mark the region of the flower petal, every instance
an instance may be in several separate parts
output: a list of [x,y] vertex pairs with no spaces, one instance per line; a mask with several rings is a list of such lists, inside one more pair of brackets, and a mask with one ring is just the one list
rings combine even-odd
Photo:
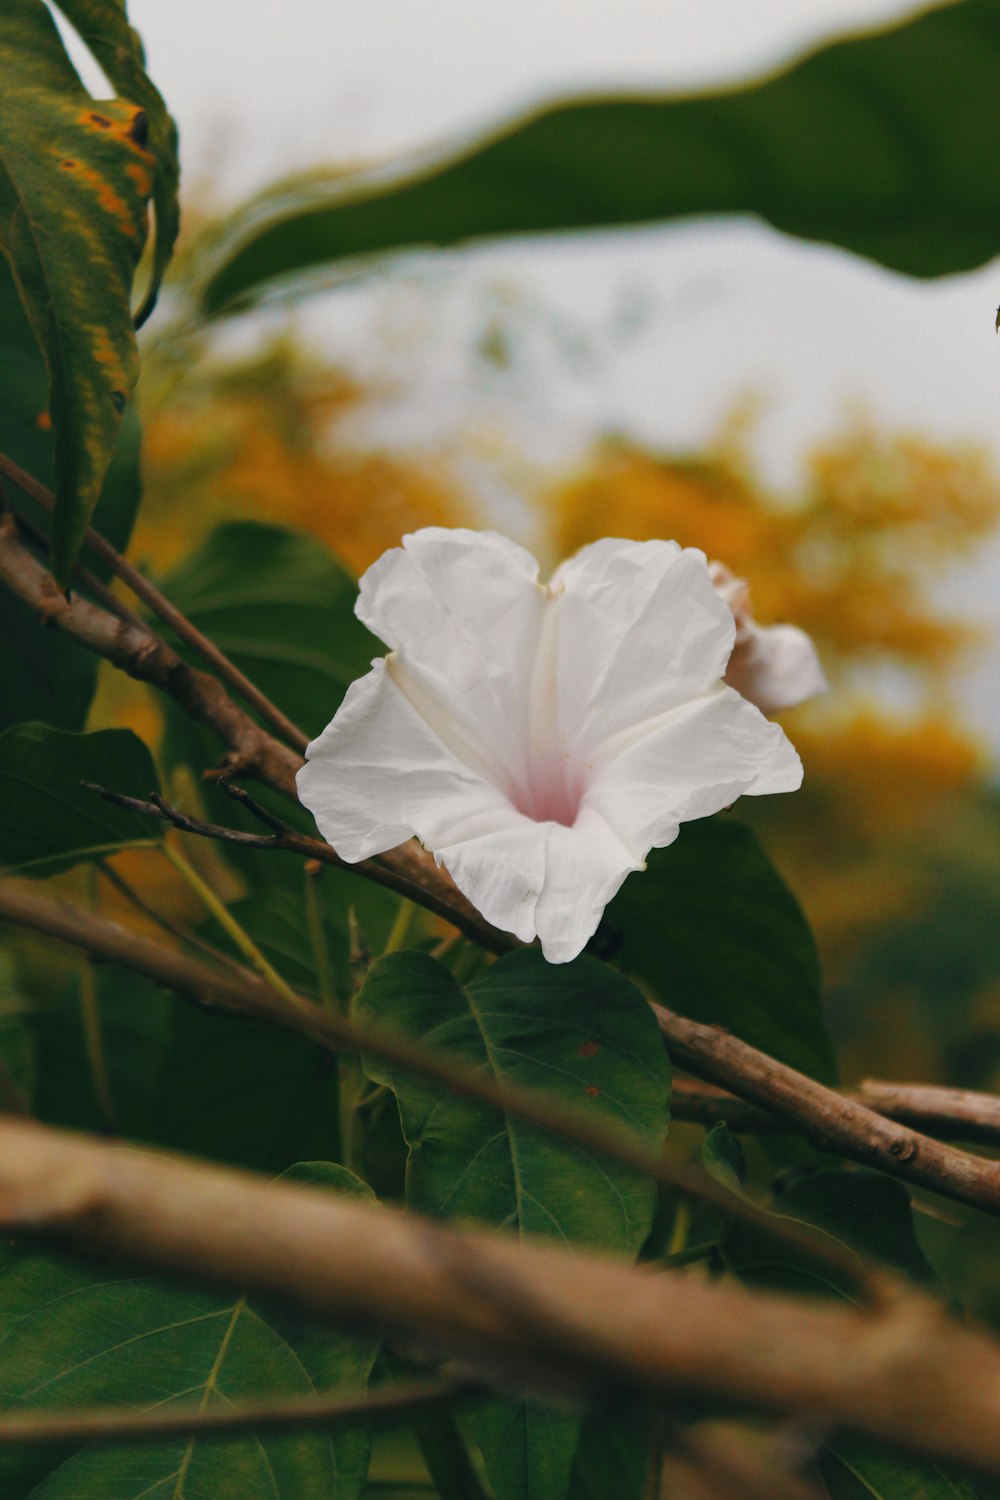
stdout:
[[765,714],[775,713],[794,706],[826,690],[827,684],[816,649],[810,637],[798,627],[787,625],[761,627],[752,622],[738,632],[736,645],[725,674],[725,680]]
[[599,812],[639,859],[652,847],[664,847],[676,838],[680,822],[707,816],[733,803],[740,795],[790,791],[802,784],[801,760],[779,726],[772,723],[733,689],[720,684],[713,692],[622,734],[606,744],[592,765],[592,779],[584,803]]
[[766,714],[775,713],[803,702],[828,689],[815,646],[803,630],[790,625],[760,627],[754,618],[747,581],[733,574],[725,564],[713,560],[708,566],[712,583],[733,612],[736,628],[735,645],[725,673],[725,681]]
[[488,827],[497,808],[509,808],[506,798],[488,781],[457,759],[417,712],[393,679],[389,661],[379,660],[370,673],[351,686],[334,720],[307,748],[307,761],[297,775],[298,795],[337,854],[354,863],[394,847],[416,834],[433,849],[443,839],[473,835],[482,822]]
[[357,613],[364,623],[394,650],[394,674],[398,683],[458,757],[505,782],[523,779],[529,690],[547,593],[538,584],[538,563],[528,552],[496,533],[427,528],[404,538],[404,546],[385,553],[361,578]]
[[463,893],[493,925],[516,934],[523,942],[538,937],[546,960],[557,964],[575,959],[597,928],[605,907],[631,871],[641,866],[596,809],[584,809],[572,828],[553,822],[536,822],[514,811],[491,833],[439,849],[439,857]]
[[559,696],[557,713],[566,752],[574,761],[595,751],[608,737],[710,691],[724,674],[733,645],[735,628],[732,613],[711,584],[704,553],[664,541],[638,542],[609,539],[587,546],[561,566],[550,587],[558,597],[558,626],[553,647],[555,657],[554,676]]

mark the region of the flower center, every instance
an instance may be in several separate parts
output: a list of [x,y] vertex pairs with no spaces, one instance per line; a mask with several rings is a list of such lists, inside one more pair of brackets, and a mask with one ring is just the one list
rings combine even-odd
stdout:
[[585,779],[579,774],[565,745],[560,723],[557,653],[563,589],[540,586],[544,601],[539,634],[530,678],[522,771],[508,792],[511,803],[519,812],[537,822],[551,821],[570,828],[576,823],[585,789]]
[[579,812],[583,788],[573,784],[565,759],[548,754],[533,758],[529,763],[526,780],[510,789],[510,799],[517,811],[537,822],[551,821],[570,828],[575,824]]

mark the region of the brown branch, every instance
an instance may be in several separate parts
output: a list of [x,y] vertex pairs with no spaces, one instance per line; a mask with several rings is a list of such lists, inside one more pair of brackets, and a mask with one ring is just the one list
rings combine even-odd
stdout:
[[[188,666],[165,642],[132,616],[123,619],[78,597],[67,599],[46,570],[19,539],[15,519],[8,513],[0,518],[0,579],[47,624],[60,629],[134,678],[150,683],[170,696],[191,718],[213,730],[228,748],[221,767],[221,776],[243,775],[263,782],[297,804],[295,777],[302,758],[272,737],[231,700],[219,679]],[[517,945],[514,939],[490,926],[456,888],[448,875],[413,841],[372,860],[353,865],[343,862],[325,841],[288,831],[282,848],[344,868],[402,894],[458,927],[464,934],[491,952],[501,953]]]
[[591,1122],[586,1116],[550,1104],[537,1092],[508,1084],[498,1085],[484,1074],[455,1063],[448,1052],[413,1042],[396,1030],[363,1026],[297,995],[292,1002],[259,979],[238,979],[150,941],[68,903],[54,902],[0,881],[0,917],[80,948],[99,960],[122,965],[200,1004],[263,1021],[301,1034],[329,1052],[355,1046],[414,1074],[432,1080],[449,1090],[498,1110],[658,1182],[675,1191],[711,1204],[728,1217],[750,1221],[762,1232],[793,1246],[802,1254],[852,1282],[871,1300],[885,1296],[883,1278],[825,1236],[818,1236],[725,1191],[703,1175],[652,1153],[632,1132]]
[[590,1254],[490,1231],[458,1231],[388,1207],[371,1207],[350,1197],[102,1143],[28,1123],[0,1120],[0,1222],[7,1231],[59,1240],[79,1252],[277,1296],[323,1319],[407,1338],[463,1360],[491,1384],[518,1369],[530,1372],[530,1384],[600,1400],[611,1385],[643,1391],[656,1398],[709,1399],[799,1416],[831,1428],[853,1431],[931,1458],[1000,1474],[1000,1344],[950,1318],[943,1307],[909,1290],[876,1313],[835,1302],[786,1297],[668,1272],[657,1275]]
[[130,675],[162,689],[196,721],[214,729],[231,751],[226,761],[244,773],[266,781],[295,798],[295,773],[302,761],[295,753],[277,742],[231,701],[219,680],[188,665],[172,649],[133,617],[123,618],[76,596],[67,598],[48,571],[19,540],[15,518],[9,512],[0,518],[0,579],[47,624],[59,628]]
[[[141,573],[125,560],[109,542],[94,529],[88,526],[84,540],[86,546],[104,561],[115,575],[187,644],[193,648],[219,675],[297,751],[304,752],[309,738],[275,705]],[[24,494],[51,513],[55,503],[51,492],[4,454],[0,453],[0,472],[10,478]]]
[[1000,1164],[962,1151],[921,1134],[895,1120],[884,1118],[858,1101],[833,1091],[743,1042],[721,1028],[690,1021],[653,1002],[652,1007],[673,1061],[698,1077],[728,1089],[741,1099],[757,1105],[806,1135],[813,1144],[867,1166],[877,1168],[946,1197],[995,1214],[1000,1213]]
[[[866,1108],[937,1139],[1000,1146],[1000,1097],[987,1093],[920,1084],[898,1084],[881,1080],[865,1080],[858,1088],[841,1091],[841,1097],[858,1102]],[[787,1132],[788,1121],[721,1088],[677,1077],[672,1084],[671,1115],[674,1120],[712,1126],[724,1120],[736,1133],[767,1134]]]
[[[93,599],[118,618],[127,621],[138,628],[144,628],[141,620],[99,580],[78,562],[73,568],[73,579]],[[9,510],[19,533],[46,556],[49,551],[49,540],[43,531],[18,512]]]
[[457,1382],[399,1386],[352,1399],[335,1392],[304,1397],[276,1398],[226,1407],[160,1407],[149,1409],[107,1406],[34,1411],[26,1415],[0,1416],[0,1449],[28,1444],[56,1444],[65,1442],[136,1443],[165,1440],[177,1436],[233,1435],[248,1431],[285,1430],[316,1425],[333,1426],[401,1419],[454,1402],[477,1388]]
[[864,1080],[852,1095],[869,1108],[900,1123],[945,1139],[955,1139],[1000,1147],[1000,1096],[975,1091],[915,1084],[900,1084],[879,1080]]
[[748,1439],[745,1433],[718,1428],[715,1424],[702,1424],[675,1432],[670,1452],[665,1457],[658,1494],[690,1500],[820,1500],[819,1491],[801,1476],[794,1465],[800,1454],[791,1455],[792,1467],[780,1432],[765,1439],[759,1433]]

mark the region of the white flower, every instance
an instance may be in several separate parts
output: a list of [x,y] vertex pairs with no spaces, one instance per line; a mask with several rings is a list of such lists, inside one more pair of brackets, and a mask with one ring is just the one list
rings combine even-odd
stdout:
[[737,577],[722,563],[715,561],[709,563],[710,576],[716,589],[732,610],[736,627],[735,643],[724,680],[768,715],[794,706],[826,690],[827,685],[814,644],[805,632],[792,625],[761,627],[754,620],[747,581]]
[[416,835],[488,921],[527,942],[538,937],[549,962],[567,962],[581,951],[627,874],[643,867],[648,851],[674,841],[680,822],[712,814],[742,795],[794,790],[801,782],[801,764],[784,733],[722,679],[734,645],[734,617],[712,585],[703,553],[668,542],[605,539],[583,549],[561,566],[547,586],[538,582],[538,562],[523,549],[495,533],[430,528],[411,535],[377,561],[362,578],[356,614],[392,649],[350,688],[333,721],[309,747],[298,781],[300,797],[335,850],[350,863],[376,855]]

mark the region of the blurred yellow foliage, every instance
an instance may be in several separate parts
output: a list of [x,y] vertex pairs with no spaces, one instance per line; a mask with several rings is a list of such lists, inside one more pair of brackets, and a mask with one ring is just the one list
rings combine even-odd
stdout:
[[[782,718],[807,770],[794,810],[750,799],[738,811],[766,831],[766,841],[811,916],[829,968],[836,972],[879,925],[919,905],[925,876],[918,845],[936,820],[944,819],[984,770],[983,752],[961,722],[952,690],[964,651],[978,636],[967,624],[940,615],[928,586],[995,527],[1000,516],[1000,484],[978,451],[943,448],[919,437],[886,435],[860,424],[810,455],[805,493],[793,503],[775,498],[755,478],[737,443],[715,459],[693,462],[662,459],[620,444],[606,445],[552,496],[549,521],[552,555],[564,555],[608,532],[637,538],[668,537],[701,549],[750,581],[756,615],[764,625],[786,619],[804,627],[817,642],[832,691]],[[886,671],[912,708],[904,715],[872,700],[871,670]]]
[[966,625],[939,617],[927,596],[927,582],[975,546],[1000,520],[1000,484],[979,450],[945,449],[917,436],[887,436],[863,425],[811,453],[805,493],[794,504],[778,500],[754,479],[738,451],[719,460],[682,463],[616,445],[597,451],[583,473],[555,491],[552,503],[553,552],[564,556],[609,531],[634,537],[673,537],[684,545],[697,546],[750,581],[756,614],[764,622],[793,620],[819,641],[828,673],[882,652],[926,676],[952,672],[959,650],[976,638]]
[[464,524],[469,508],[451,484],[431,466],[350,448],[339,435],[340,423],[364,396],[348,379],[307,359],[293,344],[282,340],[251,361],[219,369],[209,365],[180,380],[155,382],[145,410],[145,490],[143,508],[133,543],[134,553],[154,555],[158,570],[166,570],[221,521],[236,517],[304,528],[328,543],[355,573],[361,571],[406,531],[418,526]]

